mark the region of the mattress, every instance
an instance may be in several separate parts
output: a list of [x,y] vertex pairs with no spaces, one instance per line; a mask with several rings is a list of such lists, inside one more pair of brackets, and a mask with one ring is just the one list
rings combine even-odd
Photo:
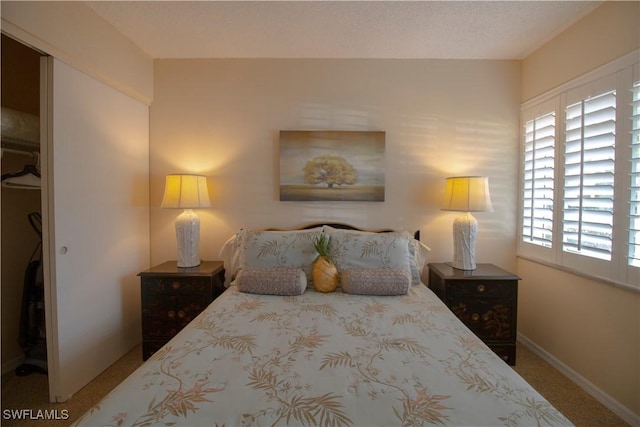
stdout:
[[322,293],[309,289],[299,296],[258,295],[240,292],[236,286],[231,286],[190,324],[74,424],[81,426],[113,425],[242,426],[302,425],[309,426],[416,426],[436,424],[456,426],[499,426],[572,425],[569,421],[460,322],[425,285],[414,285],[406,295],[394,296],[353,295],[340,292]]

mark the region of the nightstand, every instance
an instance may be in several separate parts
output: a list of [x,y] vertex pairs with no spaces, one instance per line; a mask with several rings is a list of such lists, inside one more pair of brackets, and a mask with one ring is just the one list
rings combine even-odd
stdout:
[[142,334],[143,344],[143,360],[147,359],[158,350],[200,313],[216,298],[224,291],[224,274],[223,263],[219,261],[203,261],[198,267],[179,268],[176,261],[169,261],[144,271],[138,274],[141,278]]
[[517,310],[517,292],[519,277],[491,264],[478,264],[475,270],[459,270],[443,263],[429,263],[429,287],[451,310],[456,316],[498,355],[510,365],[515,365],[516,359]]

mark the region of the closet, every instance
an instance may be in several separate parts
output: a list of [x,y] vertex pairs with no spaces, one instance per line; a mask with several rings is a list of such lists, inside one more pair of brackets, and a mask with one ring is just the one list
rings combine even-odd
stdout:
[[[40,100],[40,59],[42,54],[2,34],[1,45],[1,85],[2,152],[1,165],[2,176],[1,201],[1,297],[2,328],[1,332],[2,374],[12,371],[25,361],[25,349],[36,365],[46,369],[46,346],[44,342],[43,302],[31,306],[31,327],[24,323],[29,310],[23,313],[24,286],[26,277],[31,274],[31,283],[39,282],[40,287],[33,296],[42,298],[42,269],[36,265],[41,258],[41,225],[40,220],[41,210],[39,122]],[[32,334],[30,339],[24,334]]]
[[[16,138],[3,138],[2,174],[11,174],[2,187],[2,252],[2,372],[10,373],[23,362],[25,355],[18,341],[23,287],[27,267],[40,240],[37,212],[42,214],[42,273],[44,284],[44,303],[47,373],[50,401],[62,403],[140,342],[140,291],[137,273],[149,267],[149,105],[113,87],[113,80],[96,78],[87,70],[94,70],[82,53],[55,57],[75,48],[62,42],[63,50],[55,43],[42,43],[50,38],[49,27],[34,26],[25,16],[41,16],[48,21],[47,3],[10,2],[6,15],[3,3],[2,72],[2,116],[15,115]],[[39,122],[39,144],[24,136],[33,130],[25,123]],[[60,3],[60,8],[77,9],[74,3]],[[41,187],[38,191],[38,171]]]

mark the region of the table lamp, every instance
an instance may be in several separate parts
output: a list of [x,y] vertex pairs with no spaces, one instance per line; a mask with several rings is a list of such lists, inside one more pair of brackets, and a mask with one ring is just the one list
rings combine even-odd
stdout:
[[207,186],[206,177],[201,175],[181,174],[171,174],[166,176],[164,195],[161,204],[161,208],[180,208],[185,210],[176,218],[175,225],[177,244],[177,267],[194,267],[200,265],[199,249],[200,229],[200,221],[198,216],[192,209],[211,207]]
[[454,268],[462,270],[474,270],[476,266],[475,250],[478,224],[476,219],[469,212],[489,211],[493,210],[490,198],[488,182],[488,177],[473,176],[446,177],[446,190],[442,210],[449,211],[458,211],[462,213],[453,222],[454,256],[453,262],[446,263]]

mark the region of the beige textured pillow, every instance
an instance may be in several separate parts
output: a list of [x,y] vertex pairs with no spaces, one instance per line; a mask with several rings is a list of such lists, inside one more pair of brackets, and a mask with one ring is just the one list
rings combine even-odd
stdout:
[[341,282],[343,292],[351,294],[387,296],[394,295],[403,295],[407,294],[411,283],[411,271],[407,268],[349,268],[342,271]]
[[286,267],[273,267],[271,268],[244,268],[239,270],[235,282],[240,292],[271,295],[299,295],[303,294],[307,286],[307,279],[304,271],[300,268]]

